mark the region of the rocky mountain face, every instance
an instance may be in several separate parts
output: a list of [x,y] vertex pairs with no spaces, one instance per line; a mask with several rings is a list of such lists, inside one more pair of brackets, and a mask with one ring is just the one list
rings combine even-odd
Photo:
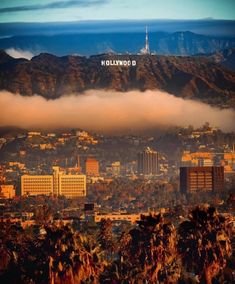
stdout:
[[[58,57],[50,54],[41,54],[29,60],[23,59],[14,59],[2,51],[0,54],[0,89],[23,95],[30,96],[37,94],[49,99],[55,99],[65,94],[78,93],[91,89],[108,89],[126,92],[125,91],[137,89],[141,91],[159,89],[173,94],[180,97],[195,99],[206,102],[213,105],[235,107],[235,73],[219,65],[204,57],[186,57],[147,55],[97,55],[89,57],[71,56]],[[101,66],[101,60],[125,60],[136,61],[136,66]]]
[[213,52],[235,47],[235,38],[215,37],[197,34],[187,31],[185,32],[176,32],[171,34],[163,35],[157,42],[157,52],[161,54],[187,55],[204,54],[213,53]]
[[231,49],[227,49],[216,52],[209,55],[208,56],[211,60],[222,65],[224,67],[233,71],[235,71],[235,48],[229,48]]

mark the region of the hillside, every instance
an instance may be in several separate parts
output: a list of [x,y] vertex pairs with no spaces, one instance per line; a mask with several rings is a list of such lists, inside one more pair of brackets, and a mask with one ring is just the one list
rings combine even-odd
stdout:
[[231,48],[229,49],[221,50],[216,52],[209,55],[208,56],[209,58],[215,62],[220,64],[224,67],[233,71],[235,71],[235,48]]
[[[166,91],[180,97],[196,99],[206,102],[213,105],[226,106],[231,106],[235,107],[235,73],[219,65],[204,57],[178,57],[174,56],[142,55],[97,55],[89,57],[71,56],[58,57],[50,54],[41,54],[29,60],[23,59],[14,59],[2,51],[0,54],[0,89],[23,95],[31,96],[37,94],[49,99],[54,99],[63,95],[75,92],[81,92],[90,89],[109,89],[123,91],[138,89],[143,91],[149,89],[158,89]],[[137,65],[134,67],[101,66],[101,60],[136,60]]]

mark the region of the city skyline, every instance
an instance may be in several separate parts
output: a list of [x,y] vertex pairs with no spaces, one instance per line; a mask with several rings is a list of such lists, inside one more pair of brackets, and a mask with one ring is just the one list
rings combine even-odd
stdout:
[[177,1],[167,0],[163,2],[162,1],[138,0],[131,0],[127,2],[122,0],[115,1],[113,0],[90,0],[86,1],[82,0],[65,1],[47,0],[37,1],[39,0],[28,1],[24,0],[20,1],[16,0],[6,1],[4,0],[0,2],[0,23],[19,22],[66,22],[88,20],[105,20],[142,19],[190,19],[192,20],[210,18],[216,19],[233,20],[235,19],[234,11],[235,9],[235,2],[232,0],[227,0],[226,3],[221,0],[207,0],[205,1],[201,0],[197,1],[193,0],[181,0]]

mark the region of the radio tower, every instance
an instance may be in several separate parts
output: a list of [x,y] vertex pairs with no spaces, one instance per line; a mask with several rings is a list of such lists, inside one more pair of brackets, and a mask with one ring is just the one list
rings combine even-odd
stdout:
[[146,33],[145,48],[145,54],[150,54],[149,42],[148,37],[148,30],[146,25]]

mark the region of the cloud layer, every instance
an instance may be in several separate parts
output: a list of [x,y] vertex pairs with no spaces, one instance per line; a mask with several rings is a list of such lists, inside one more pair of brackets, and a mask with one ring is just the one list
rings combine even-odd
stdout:
[[4,51],[9,55],[14,58],[24,58],[29,60],[36,54],[34,54],[30,51],[26,51],[21,49],[9,48]]
[[50,3],[46,4],[23,5],[19,6],[15,6],[0,8],[0,13],[7,13],[25,11],[31,11],[49,9],[62,9],[74,7],[86,7],[96,5],[101,5],[107,2],[107,0],[70,0],[66,1],[54,1]]
[[109,91],[95,90],[90,90],[83,94],[66,96],[60,98],[55,100],[47,100],[39,96],[25,97],[7,92],[0,92],[0,104],[1,108],[0,117],[0,126],[16,126],[26,128],[43,128],[47,129],[60,128],[81,128],[98,132],[113,133],[140,131],[168,126],[186,126],[191,125],[198,127],[208,122],[213,126],[218,127],[226,131],[235,131],[235,112],[232,110],[221,110],[202,103],[175,97],[167,93],[156,91],[148,91],[144,92],[134,91],[123,93]]

